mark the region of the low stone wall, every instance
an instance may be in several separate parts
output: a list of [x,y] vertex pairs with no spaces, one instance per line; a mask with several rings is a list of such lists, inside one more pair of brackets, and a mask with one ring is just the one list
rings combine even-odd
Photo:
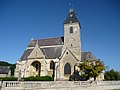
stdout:
[[1,85],[2,85],[2,86],[1,90],[81,90],[79,89],[86,90],[107,90],[120,89],[120,81],[97,81],[93,82],[83,81],[49,81],[51,82],[45,81],[3,81]]

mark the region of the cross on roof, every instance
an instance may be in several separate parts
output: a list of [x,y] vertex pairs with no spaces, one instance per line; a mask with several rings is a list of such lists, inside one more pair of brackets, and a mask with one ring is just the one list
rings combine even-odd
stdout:
[[69,7],[70,5],[70,10],[73,10],[73,5],[74,7],[73,2],[73,0],[70,0]]

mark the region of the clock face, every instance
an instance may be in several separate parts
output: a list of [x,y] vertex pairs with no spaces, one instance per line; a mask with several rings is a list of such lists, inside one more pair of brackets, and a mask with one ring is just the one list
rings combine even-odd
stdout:
[[74,28],[74,31],[77,31],[77,28]]

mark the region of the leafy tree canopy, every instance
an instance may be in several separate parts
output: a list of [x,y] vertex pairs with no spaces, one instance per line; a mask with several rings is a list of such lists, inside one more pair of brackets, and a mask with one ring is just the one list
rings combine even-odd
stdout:
[[12,64],[4,61],[0,61],[0,66],[10,66]]
[[82,73],[81,77],[82,75],[83,79],[84,77],[86,81],[87,80],[91,78],[92,77],[93,77],[95,81],[97,79],[95,78],[101,74],[104,69],[105,71],[104,63],[99,60],[89,61],[91,60],[86,60],[86,61],[79,64],[79,67]]
[[106,71],[104,75],[105,75],[105,80],[120,80],[120,72],[116,71],[112,69],[108,71]]

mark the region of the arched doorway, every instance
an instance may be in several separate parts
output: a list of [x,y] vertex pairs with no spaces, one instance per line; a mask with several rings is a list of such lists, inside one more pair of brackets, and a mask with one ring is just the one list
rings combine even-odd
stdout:
[[71,67],[69,63],[66,63],[64,67],[64,75],[70,75],[71,73]]
[[34,61],[31,65],[33,66],[35,70],[34,71],[36,76],[40,76],[41,68],[41,63],[38,61]]

